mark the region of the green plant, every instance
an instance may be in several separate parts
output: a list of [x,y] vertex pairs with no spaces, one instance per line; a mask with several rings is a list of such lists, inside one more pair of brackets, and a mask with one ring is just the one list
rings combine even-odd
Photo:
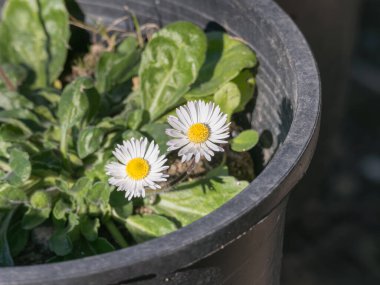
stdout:
[[[65,260],[102,253],[164,235],[188,224],[213,211],[245,188],[247,182],[237,180],[226,167],[231,149],[211,162],[203,160],[199,163],[201,170],[196,170],[195,164],[200,158],[187,164],[178,160],[175,152],[167,153],[170,167],[169,174],[174,177],[171,185],[163,185],[161,192],[150,191],[148,197],[128,201],[122,193],[109,184],[105,166],[114,160],[112,153],[117,143],[134,138],[146,137],[156,142],[162,152],[166,152],[169,138],[166,134],[168,116],[172,115],[177,107],[191,100],[200,100],[217,104],[230,122],[235,113],[241,112],[252,98],[256,80],[252,70],[257,64],[254,52],[241,41],[221,32],[204,33],[200,28],[189,22],[175,22],[161,29],[148,40],[143,37],[140,27],[136,26],[137,34],[110,33],[101,25],[92,28],[69,16],[63,0],[11,0],[4,5],[0,33],[0,266],[10,266],[31,241],[30,237],[38,228],[47,227],[50,231],[47,246],[50,252],[36,262]],[[70,21],[102,36],[102,41],[92,44],[89,54],[76,54],[75,59],[67,58],[70,35]],[[256,131],[246,131],[230,140],[233,151],[247,151],[258,142]],[[65,64],[72,68],[65,70]]]

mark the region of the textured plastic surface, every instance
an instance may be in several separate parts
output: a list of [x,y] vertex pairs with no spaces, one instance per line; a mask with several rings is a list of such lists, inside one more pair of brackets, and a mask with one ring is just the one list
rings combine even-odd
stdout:
[[[189,20],[204,27],[210,22],[216,22],[221,25],[230,33],[244,39],[257,53],[260,64],[257,80],[258,94],[251,120],[252,126],[259,131],[272,134],[272,143],[263,150],[263,160],[266,166],[259,176],[241,193],[216,211],[186,227],[164,237],[115,252],[63,263],[7,268],[0,269],[0,284],[199,284],[278,284],[281,258],[281,248],[286,199],[290,191],[306,171],[315,148],[319,126],[320,104],[320,87],[317,69],[312,55],[302,35],[290,19],[276,4],[268,0],[196,0],[192,1],[178,0],[109,0],[87,0],[79,2],[85,14],[109,22],[126,14],[122,7],[126,5],[137,14],[141,22],[155,22],[161,25],[178,20]],[[236,267],[227,266],[232,259],[236,262]],[[264,266],[260,272],[253,270],[259,266]],[[240,279],[242,283],[232,283]]]

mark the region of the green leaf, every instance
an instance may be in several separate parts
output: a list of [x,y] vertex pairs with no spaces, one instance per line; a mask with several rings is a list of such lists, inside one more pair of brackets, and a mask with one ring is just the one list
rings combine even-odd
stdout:
[[77,145],[77,152],[80,158],[82,159],[86,157],[99,149],[103,140],[104,132],[101,128],[92,127],[88,127],[80,131],[78,140]]
[[70,194],[70,186],[68,182],[63,179],[60,179],[60,178],[56,180],[56,186],[60,192],[67,193],[65,194]]
[[28,153],[16,148],[12,148],[10,152],[10,157],[9,164],[12,170],[7,179],[8,182],[13,185],[17,185],[21,184],[29,179],[31,172],[31,164],[29,160],[29,156]]
[[68,217],[68,221],[67,226],[65,230],[68,233],[72,232],[75,229],[77,229],[77,227],[80,223],[78,214],[73,212],[69,212]]
[[115,190],[111,192],[111,193],[109,201],[110,206],[112,207],[114,211],[113,214],[115,214],[120,218],[125,219],[129,217],[129,216],[133,214],[133,203],[127,199],[125,197],[125,192],[123,191],[119,191]]
[[60,97],[61,91],[52,88],[47,87],[49,88],[45,88],[34,90],[29,94],[38,105],[43,105],[48,107],[51,109],[55,109],[57,105],[58,106],[61,96]]
[[55,205],[52,212],[53,216],[58,220],[66,220],[66,216],[71,210],[70,204],[66,203],[64,200],[60,199],[55,203]]
[[50,250],[54,252],[56,255],[60,256],[64,256],[68,254],[72,251],[73,247],[73,246],[72,242],[65,229],[59,229],[54,232],[54,233],[49,240],[49,246]]
[[128,230],[131,234],[136,242],[140,243],[151,239],[165,235],[176,230],[177,228],[173,222],[166,218],[162,216],[152,214],[154,215],[142,215],[144,216],[135,215],[128,217],[126,221],[126,226]]
[[168,127],[169,129],[169,125],[165,123],[151,123],[153,124],[149,124],[142,126],[141,131],[145,133],[149,136],[149,138],[153,140],[159,145],[160,153],[166,153],[167,151],[167,143],[170,138],[167,136],[165,132]]
[[[32,135],[32,131],[25,123],[20,120],[9,117],[4,112],[0,112],[0,123],[4,123],[0,126],[0,141],[15,141],[24,140]],[[12,127],[8,127],[8,125],[10,126]]]
[[92,79],[84,77],[79,77],[64,88],[58,108],[58,113],[57,113],[61,126],[66,130],[81,122],[86,119],[88,121],[95,115],[99,107],[100,97],[93,85]]
[[131,129],[133,130],[137,130],[140,126],[149,121],[149,114],[146,110],[138,109],[137,109],[130,112],[127,118],[127,126]]
[[32,174],[35,175],[39,176],[58,175],[62,172],[63,163],[60,156],[59,156],[55,150],[42,150],[36,154],[31,157],[32,169]]
[[67,255],[71,253],[73,249],[73,241],[77,240],[80,236],[80,230],[78,226],[79,224],[79,216],[75,213],[69,212],[67,221],[66,225],[61,222],[54,223],[55,230],[53,234],[49,240],[49,249],[59,256],[63,256]]
[[[13,124],[10,122],[6,120],[17,120],[34,132],[44,131],[43,130],[45,129],[41,126],[39,118],[34,114],[34,113],[27,109],[12,109],[14,110],[0,111],[0,120],[3,120],[8,123]],[[28,130],[26,133],[24,129],[21,130],[28,135]]]
[[16,92],[10,91],[1,91],[1,88],[0,90],[0,107],[5,110],[20,109],[22,108],[27,109],[32,109],[34,104],[28,99],[22,95]]
[[[6,64],[2,64],[1,67],[6,75],[10,81],[16,88],[26,79],[27,75],[27,69],[21,65]],[[0,93],[7,93],[5,92],[1,92],[7,90],[7,88],[6,84],[2,78],[0,77]],[[5,109],[7,109],[4,105],[4,99],[2,95],[0,98],[0,106]],[[14,102],[10,102],[8,103],[14,104]],[[24,99],[28,102],[29,102],[26,98]],[[9,92],[12,93],[16,93],[14,92]],[[15,107],[17,108],[21,107],[19,106],[20,107]],[[1,44],[1,39],[0,42]]]
[[69,260],[82,258],[87,256],[91,256],[104,253],[110,252],[115,250],[114,246],[110,243],[104,238],[99,238],[93,241],[88,241],[82,238],[76,241],[75,240],[73,251],[62,260]]
[[80,230],[82,235],[89,241],[95,241],[98,237],[98,230],[100,226],[100,223],[98,218],[93,218],[95,219],[90,218],[87,216],[83,216],[80,220]]
[[117,53],[125,55],[133,55],[138,47],[138,42],[136,38],[132,36],[125,38],[117,47],[116,49]]
[[49,108],[43,105],[39,105],[34,108],[35,113],[39,115],[42,118],[47,121],[51,123],[56,123],[56,120]]
[[259,134],[256,131],[252,130],[245,130],[231,140],[231,149],[237,152],[242,152],[247,151],[254,147],[258,142],[259,138]]
[[189,92],[185,95],[187,99],[194,99],[214,94],[221,86],[235,78],[244,68],[253,68],[257,62],[255,54],[246,44],[226,34],[219,32],[212,32],[207,34],[208,44],[206,59],[204,64],[199,72],[199,76]]
[[20,204],[24,203],[27,201],[27,197],[25,193],[20,189],[7,184],[2,184],[0,190],[0,210],[7,210],[11,209],[17,205]]
[[97,158],[96,159],[93,164],[91,164],[89,168],[85,169],[85,175],[90,179],[94,180],[107,181],[108,177],[105,172],[105,166],[113,156],[112,151],[110,150],[103,151],[105,150],[96,153],[93,155]]
[[116,189],[111,192],[109,202],[112,207],[116,207],[123,206],[127,204],[133,204],[125,198],[125,191],[117,191]]
[[172,217],[178,220],[183,227],[208,214],[222,205],[243,190],[248,184],[246,181],[237,181],[234,177],[228,176],[220,176],[216,177],[203,179],[192,182],[184,183],[178,186],[176,191],[161,194],[158,204],[148,206],[157,213]]
[[93,214],[97,214],[101,212],[104,212],[106,207],[108,204],[110,196],[111,190],[107,182],[96,182],[89,190],[86,196],[86,200],[88,205],[89,205],[89,212]]
[[70,161],[71,162],[73,166],[78,167],[82,167],[83,165],[83,161],[77,156],[76,152],[71,152],[71,150],[68,154]]
[[70,192],[71,195],[75,196],[76,199],[82,199],[86,197],[87,197],[88,192],[92,187],[92,182],[89,178],[85,177],[80,177],[75,183],[71,189]]
[[[30,136],[30,132],[25,132],[23,128],[21,128],[17,125],[13,124],[5,124],[0,126],[0,141],[5,142],[19,142],[24,141]],[[21,125],[22,123],[18,121]],[[18,120],[13,120],[16,121]]]
[[34,228],[43,223],[47,218],[48,220],[51,210],[51,203],[50,198],[46,192],[42,191],[37,191],[32,194],[30,201],[30,207],[22,219],[22,225],[23,229],[29,230]]
[[10,266],[14,266],[14,263],[8,241],[6,237],[6,233],[0,233],[0,265],[1,267]]
[[109,252],[115,251],[115,248],[107,239],[103,238],[99,238],[94,241],[88,243],[89,245],[95,253],[96,254],[101,254]]
[[236,84],[239,89],[240,93],[240,103],[238,107],[236,108],[235,112],[240,112],[244,110],[246,105],[253,97],[256,84],[256,81],[254,76],[250,70],[243,70],[237,77],[232,80],[232,82]]
[[122,139],[125,140],[129,140],[133,138],[138,139],[139,139],[144,136],[139,132],[134,130],[128,130],[122,133]]
[[[12,144],[8,142],[4,141],[0,139],[0,157],[7,158],[9,158],[9,154],[8,149],[11,148]],[[1,139],[1,135],[0,137]]]
[[[120,206],[118,206],[114,207],[115,213],[116,211],[117,216],[123,219],[125,219],[132,215],[133,213],[133,204],[131,203],[127,203],[127,204]],[[125,197],[124,193],[123,196],[124,200],[128,200]],[[120,192],[122,191],[118,191],[116,192]]]
[[7,62],[24,64],[33,71],[35,79],[34,84],[37,87],[43,87],[53,82],[59,75],[63,69],[66,58],[69,35],[69,23],[68,14],[65,7],[64,0],[14,0],[7,1],[3,8],[2,21],[0,28],[0,48],[2,51],[0,57],[0,62]]
[[140,53],[136,39],[132,37],[128,37],[120,44],[116,52],[106,52],[102,53],[97,64],[95,72],[96,82],[96,87],[100,93],[109,92],[119,86],[123,84],[137,74],[137,70],[140,59]]
[[13,266],[14,262],[11,253],[7,237],[7,232],[15,210],[11,210],[13,211],[8,212],[5,217],[1,222],[0,231],[0,267],[7,266]]
[[241,98],[240,92],[238,87],[235,83],[231,82],[229,82],[224,85],[215,93],[214,98],[214,102],[220,107],[221,111],[228,115],[228,120],[230,120],[232,115],[238,106],[239,106]]
[[199,69],[204,62],[207,42],[205,35],[200,28],[188,22],[176,22],[166,26],[154,35],[143,52],[139,73],[143,107],[149,111],[151,120],[154,121],[177,104],[177,103],[188,90],[190,85],[194,82],[197,77]]
[[13,257],[14,257],[20,254],[26,246],[29,238],[29,231],[25,230],[21,227],[21,221],[16,221],[18,222],[11,224],[8,230],[7,237],[11,253]]

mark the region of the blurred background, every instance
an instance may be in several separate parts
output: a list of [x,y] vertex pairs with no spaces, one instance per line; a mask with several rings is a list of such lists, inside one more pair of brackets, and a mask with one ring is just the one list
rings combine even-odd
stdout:
[[308,172],[291,196],[288,208],[285,232],[282,284],[286,285],[343,284],[380,284],[380,0],[277,0],[281,7],[292,17],[306,37],[317,60],[321,74],[323,103],[321,129],[318,147]]

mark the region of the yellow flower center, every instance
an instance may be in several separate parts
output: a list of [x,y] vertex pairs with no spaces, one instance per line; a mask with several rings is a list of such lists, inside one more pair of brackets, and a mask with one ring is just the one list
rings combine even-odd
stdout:
[[140,158],[134,158],[130,160],[126,166],[126,172],[129,177],[135,180],[140,180],[144,178],[148,175],[150,168],[150,166],[146,159]]
[[194,143],[201,143],[206,142],[210,135],[210,131],[208,127],[208,126],[202,123],[194,123],[188,130],[187,135],[190,141]]

